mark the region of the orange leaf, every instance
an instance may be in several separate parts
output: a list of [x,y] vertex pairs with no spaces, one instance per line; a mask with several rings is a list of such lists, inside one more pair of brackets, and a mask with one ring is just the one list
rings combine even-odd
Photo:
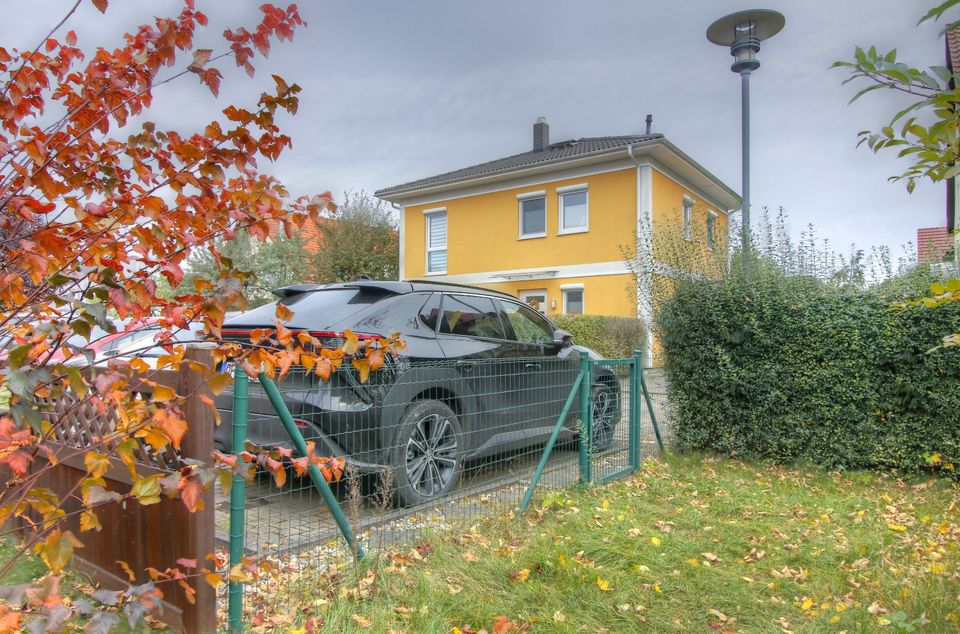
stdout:
[[191,513],[204,509],[204,504],[202,498],[203,486],[198,476],[184,477],[178,482],[177,487],[180,492],[180,498],[186,507]]
[[277,319],[284,321],[289,321],[294,317],[294,313],[286,306],[282,304],[277,304],[275,314]]
[[20,631],[20,624],[21,616],[19,612],[12,611],[7,605],[0,605],[0,634],[13,634]]

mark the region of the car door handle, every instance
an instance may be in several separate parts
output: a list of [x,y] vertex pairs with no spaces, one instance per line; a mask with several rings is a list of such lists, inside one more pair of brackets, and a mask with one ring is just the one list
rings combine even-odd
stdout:
[[456,367],[461,371],[467,373],[473,372],[476,367],[476,363],[472,362],[464,361],[460,361],[456,363]]
[[537,363],[525,363],[524,366],[525,369],[531,369],[529,370],[538,369],[536,370],[541,369],[541,365]]

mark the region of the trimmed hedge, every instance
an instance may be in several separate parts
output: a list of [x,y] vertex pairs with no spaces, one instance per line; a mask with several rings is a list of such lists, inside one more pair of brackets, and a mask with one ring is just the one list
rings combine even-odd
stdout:
[[[905,310],[891,307],[905,295],[897,290],[841,290],[813,279],[767,275],[758,281],[689,282],[679,285],[658,316],[675,414],[674,427],[679,447],[783,461],[805,460],[830,468],[900,468],[914,471],[937,463],[960,464],[960,348],[929,350],[960,327],[960,304]],[[912,297],[924,294],[914,287]]]
[[558,315],[551,317],[557,326],[572,333],[575,343],[592,349],[606,358],[623,358],[632,356],[634,350],[643,348],[645,340],[644,328],[639,320],[632,318],[590,315]]

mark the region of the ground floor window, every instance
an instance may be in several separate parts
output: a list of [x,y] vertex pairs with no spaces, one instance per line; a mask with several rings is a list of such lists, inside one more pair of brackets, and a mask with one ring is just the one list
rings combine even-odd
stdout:
[[584,292],[582,286],[562,289],[563,297],[563,314],[583,314],[584,310]]

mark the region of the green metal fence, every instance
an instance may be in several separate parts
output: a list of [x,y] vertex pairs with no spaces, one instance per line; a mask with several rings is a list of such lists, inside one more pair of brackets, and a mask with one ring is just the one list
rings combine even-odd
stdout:
[[[346,464],[345,477],[329,485],[315,466],[307,479],[290,477],[283,488],[276,488],[269,473],[258,475],[251,487],[237,481],[231,493],[228,534],[231,567],[250,554],[274,560],[288,583],[297,575],[306,575],[344,556],[359,556],[423,538],[431,533],[454,529],[482,516],[523,513],[537,492],[583,483],[602,483],[638,469],[644,451],[663,446],[643,377],[641,353],[628,359],[593,360],[584,355],[419,362],[396,358],[364,382],[346,364],[326,382],[302,371],[293,371],[278,385],[262,374],[255,382],[237,369],[231,409],[220,413],[230,424],[230,450],[240,452],[248,441],[263,446],[285,446],[302,456],[311,440],[317,455],[342,457]],[[228,593],[230,630],[242,630],[244,587],[232,583]],[[642,428],[641,406],[649,408],[649,429]]]

